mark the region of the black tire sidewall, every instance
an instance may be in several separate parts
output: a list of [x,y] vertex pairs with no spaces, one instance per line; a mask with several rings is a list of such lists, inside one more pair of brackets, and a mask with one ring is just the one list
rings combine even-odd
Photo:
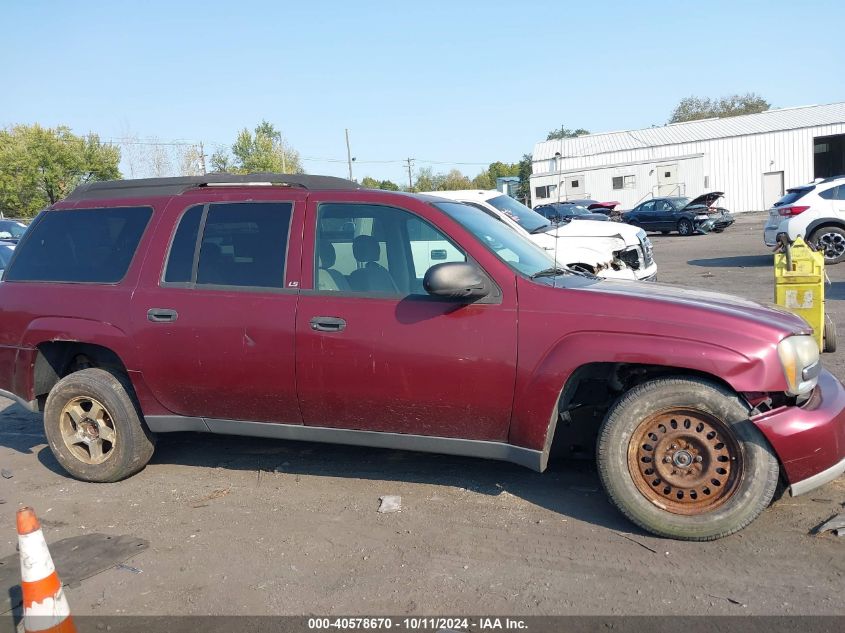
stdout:
[[[845,239],[845,230],[839,227],[833,226],[826,226],[818,229],[814,232],[810,240],[809,240],[817,250],[821,250],[818,245],[818,240],[824,233],[837,233]],[[825,265],[826,264],[834,265],[845,261],[845,253],[836,258],[828,258],[823,252]]]
[[[50,449],[61,466],[72,476],[83,481],[96,482],[114,482],[132,475],[144,467],[152,455],[154,444],[154,437],[146,428],[142,420],[127,379],[102,369],[90,368],[73,373],[60,380],[49,393],[44,407],[44,427]],[[81,396],[91,397],[102,403],[110,414],[116,433],[116,440],[109,458],[99,464],[88,464],[75,457],[61,437],[59,422],[62,409],[72,399]]]
[[[777,460],[763,435],[748,418],[748,408],[737,396],[719,385],[695,378],[656,379],[636,387],[624,395],[610,408],[600,430],[596,456],[600,477],[610,499],[628,518],[641,527],[658,535],[687,540],[712,540],[735,532],[747,525],[771,502],[779,479],[779,468]],[[692,407],[713,415],[724,422],[733,433],[740,446],[744,467],[743,477],[732,497],[715,509],[696,516],[679,515],[663,510],[647,499],[636,487],[628,466],[628,447],[634,431],[644,418],[656,412],[678,406]]]

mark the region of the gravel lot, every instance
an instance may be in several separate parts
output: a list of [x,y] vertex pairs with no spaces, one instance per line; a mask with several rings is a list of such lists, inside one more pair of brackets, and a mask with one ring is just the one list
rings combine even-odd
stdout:
[[[181,434],[162,437],[152,462],[141,474],[119,484],[86,484],[65,477],[46,446],[39,419],[7,400],[0,400],[0,464],[14,476],[0,480],[0,557],[15,553],[14,512],[19,505],[33,505],[43,520],[48,541],[94,532],[147,538],[151,546],[128,562],[143,573],[114,567],[67,590],[74,614],[524,614],[845,614],[845,538],[808,535],[808,531],[841,510],[845,498],[845,478],[798,499],[783,497],[742,533],[711,543],[684,543],[653,538],[637,530],[607,503],[591,463],[557,463],[543,476],[512,465],[454,457],[254,439]],[[653,237],[661,282],[728,292],[769,302],[772,295],[771,257],[762,242],[763,215],[745,215],[723,235]],[[828,310],[845,338],[845,267],[831,267]],[[394,514],[377,514],[380,495],[401,495],[403,510]],[[845,350],[824,357],[828,367],[845,379]]]

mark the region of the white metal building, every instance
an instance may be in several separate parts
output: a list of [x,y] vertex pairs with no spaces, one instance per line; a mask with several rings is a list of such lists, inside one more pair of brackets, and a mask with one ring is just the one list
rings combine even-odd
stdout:
[[658,196],[680,195],[693,197],[709,191],[725,191],[724,207],[737,212],[768,209],[783,193],[785,188],[809,182],[816,178],[845,174],[845,102],[826,105],[778,109],[756,114],[675,124],[636,130],[595,134],[575,138],[540,142],[535,145],[531,181],[532,205],[570,199],[591,198],[603,201],[620,201],[622,209],[630,209],[643,199]]

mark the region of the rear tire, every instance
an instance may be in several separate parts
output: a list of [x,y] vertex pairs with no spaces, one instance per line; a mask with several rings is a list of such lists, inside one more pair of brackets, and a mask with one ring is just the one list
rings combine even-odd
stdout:
[[752,522],[772,500],[779,480],[779,464],[764,436],[748,418],[748,406],[735,394],[721,386],[699,378],[684,377],[651,380],[630,390],[611,407],[600,429],[597,447],[597,462],[601,480],[610,499],[625,516],[642,528],[657,535],[681,540],[702,541],[714,540],[736,532]]
[[823,329],[823,347],[822,351],[825,353],[832,353],[836,351],[837,347],[836,327],[829,315],[825,315],[825,321]]
[[687,236],[692,235],[693,231],[693,226],[689,219],[682,219],[678,222],[677,229],[679,234],[683,236]]
[[60,380],[52,389],[47,398],[44,411],[44,427],[50,448],[60,465],[73,477],[88,482],[115,482],[143,470],[154,452],[155,437],[148,429],[143,420],[130,383],[126,376],[97,368],[89,368],[72,373]]
[[845,260],[845,230],[837,226],[824,226],[814,231],[809,240],[810,242],[817,250],[823,252],[825,263],[830,265],[837,264]]

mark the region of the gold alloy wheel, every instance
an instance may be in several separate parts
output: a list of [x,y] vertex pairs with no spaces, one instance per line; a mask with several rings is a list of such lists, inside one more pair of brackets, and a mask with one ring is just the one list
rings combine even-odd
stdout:
[[112,417],[103,404],[91,397],[81,396],[69,401],[63,408],[60,415],[59,430],[65,445],[75,458],[87,464],[101,464],[111,456],[114,450],[117,434]]
[[724,504],[735,494],[742,479],[743,469],[743,458],[740,446],[726,425],[716,418],[702,411],[684,408],[675,408],[653,414],[641,422],[634,432],[628,446],[628,465],[630,474],[636,487],[651,503],[674,514],[697,515],[708,512]]

